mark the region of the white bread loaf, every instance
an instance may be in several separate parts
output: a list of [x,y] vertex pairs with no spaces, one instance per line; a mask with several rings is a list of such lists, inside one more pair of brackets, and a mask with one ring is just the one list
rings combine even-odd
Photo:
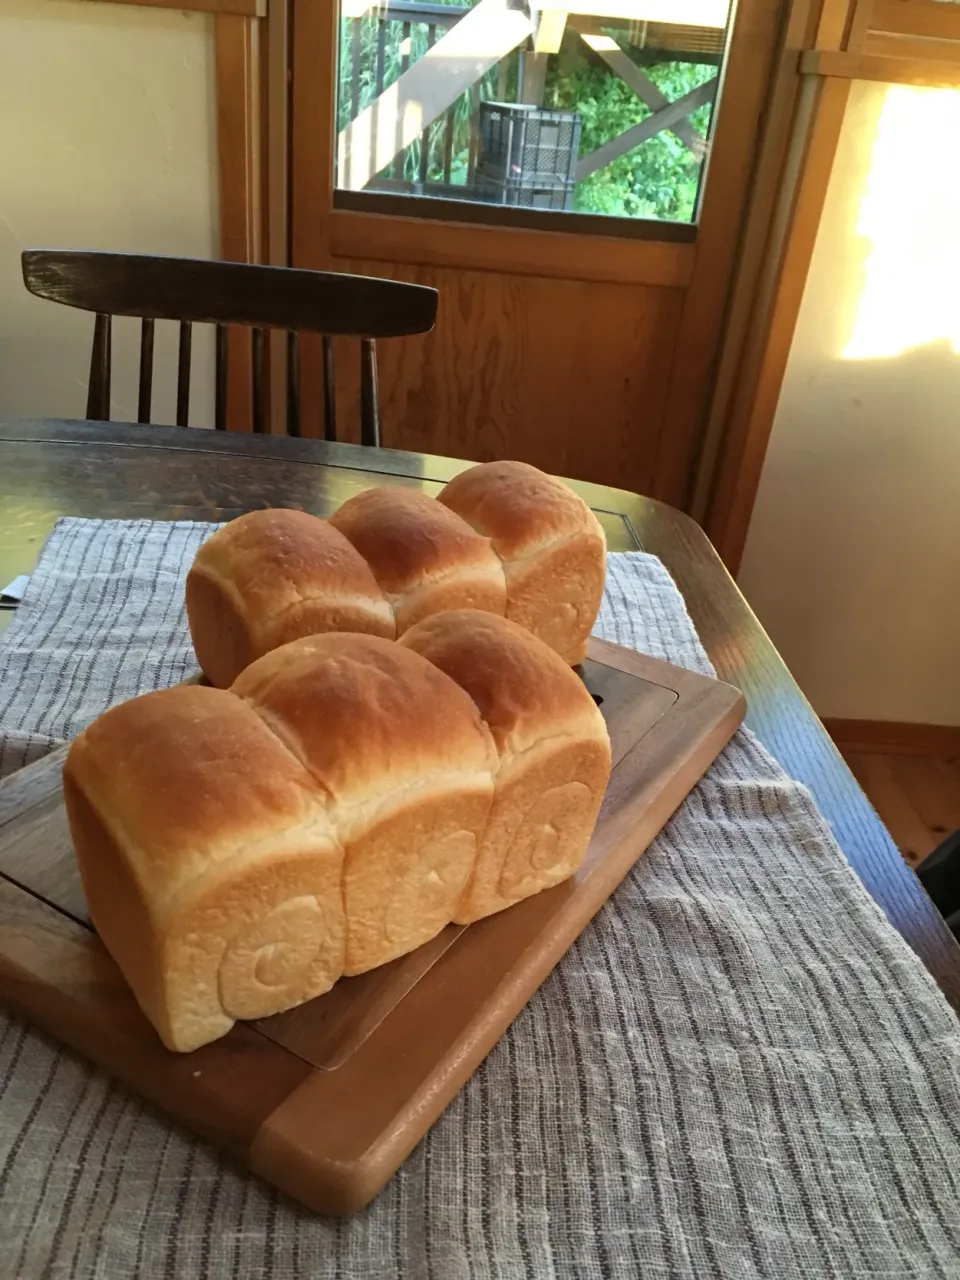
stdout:
[[107,712],[75,740],[63,774],[67,810],[93,923],[168,1048],[187,1051],[225,1034],[235,1019],[267,1016],[323,993],[344,973],[360,973],[421,945],[451,921],[472,872],[492,800],[496,750],[475,704],[457,684],[419,655],[381,638],[333,633],[292,642],[252,664],[230,692],[188,685],[135,699]]
[[506,605],[506,588],[503,570],[488,538],[475,532],[470,525],[428,495],[410,489],[388,486],[363,491],[343,504],[331,518],[330,524],[348,539],[368,564],[394,612],[397,636],[427,615],[449,609],[475,608],[503,615]]
[[231,691],[248,703],[303,763],[327,797],[327,811],[344,851],[343,893],[347,924],[345,974],[357,974],[384,963],[426,942],[451,921],[472,870],[492,799],[496,750],[473,701],[456,683],[414,652],[374,637],[325,635],[298,641],[259,660],[244,672]]
[[343,854],[326,811],[326,798],[307,771],[253,711],[231,693],[198,686],[183,686],[133,699],[106,712],[73,742],[63,773],[66,806],[92,922],[167,1047],[186,1052],[226,1033],[237,1019],[275,1013],[326,991],[344,971],[345,933],[341,888]]
[[583,683],[561,658],[519,625],[484,612],[456,611],[431,616],[404,634],[399,644],[415,650],[458,683],[471,696],[493,736],[499,758],[493,806],[478,854],[472,879],[453,919],[465,925],[572,876],[584,858],[609,778],[611,759],[606,724]]
[[439,502],[458,514],[479,533],[489,538],[503,565],[507,592],[505,615],[537,636],[571,665],[583,660],[602,597],[606,571],[604,530],[587,504],[561,481],[523,462],[503,461],[477,465],[457,475],[440,493]]
[[368,565],[347,540],[324,520],[298,510],[274,509],[253,511],[225,525],[200,547],[187,578],[186,597],[188,619],[198,662],[211,685],[227,689],[245,667],[259,657],[294,639],[321,632],[362,632],[393,639],[395,632],[393,615]]

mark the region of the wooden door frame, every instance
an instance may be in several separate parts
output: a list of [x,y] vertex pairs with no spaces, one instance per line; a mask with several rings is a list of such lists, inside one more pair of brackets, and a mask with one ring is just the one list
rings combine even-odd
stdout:
[[[289,203],[290,102],[289,98],[290,0],[221,0],[226,3],[258,5],[257,16],[218,12],[215,22],[215,47],[220,228],[220,254],[226,260],[284,266],[290,264]],[[227,395],[227,429],[246,431],[251,429],[251,336],[249,330],[233,327],[229,333],[230,354]],[[283,430],[286,419],[286,347],[282,331],[271,332],[269,353],[270,423],[273,430]],[[220,0],[193,0],[209,4]]]
[[[370,212],[334,205],[335,76],[318,74],[318,69],[336,66],[339,10],[337,0],[293,0],[293,68],[291,262],[323,270],[340,258],[683,289],[685,293],[654,468],[654,493],[662,499],[684,507],[690,496],[693,465],[699,448],[707,385],[732,272],[760,124],[776,47],[783,0],[738,0],[698,224],[691,228],[652,223],[602,235],[563,230],[549,231],[456,221]],[[303,405],[319,405],[317,362],[303,360]],[[320,429],[318,419],[304,428],[310,432]]]
[[867,79],[890,83],[960,87],[960,7],[929,0],[794,0],[775,74],[726,322],[691,509],[703,525],[731,572],[737,573],[744,548],[853,81]]

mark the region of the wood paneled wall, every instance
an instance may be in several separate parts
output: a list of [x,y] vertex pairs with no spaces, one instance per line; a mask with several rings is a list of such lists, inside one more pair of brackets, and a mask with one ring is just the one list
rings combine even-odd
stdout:
[[[671,366],[683,304],[682,289],[513,276],[496,273],[346,260],[337,267],[364,274],[383,274],[438,288],[440,297],[437,327],[431,334],[378,344],[382,400],[389,408],[384,419],[384,443],[391,447],[487,460],[517,452],[515,423],[523,424],[524,459],[546,469],[606,484],[629,475],[631,488],[651,488]],[[337,349],[338,427],[348,439],[359,439],[357,346],[344,342]],[[305,398],[315,409],[310,431],[320,434],[319,399],[312,393]]]

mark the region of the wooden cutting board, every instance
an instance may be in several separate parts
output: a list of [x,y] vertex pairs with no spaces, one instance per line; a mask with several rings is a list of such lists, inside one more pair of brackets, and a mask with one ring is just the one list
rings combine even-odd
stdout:
[[743,696],[730,686],[595,639],[582,674],[608,723],[615,767],[584,865],[573,879],[468,927],[451,926],[416,952],[359,977],[342,979],[329,993],[288,1013],[235,1027],[226,1037],[188,1056],[164,1049],[89,924],[60,791],[63,749],[0,783],[0,998],[304,1204],[325,1213],[352,1213],[373,1198],[436,1119],[716,757],[743,719]]

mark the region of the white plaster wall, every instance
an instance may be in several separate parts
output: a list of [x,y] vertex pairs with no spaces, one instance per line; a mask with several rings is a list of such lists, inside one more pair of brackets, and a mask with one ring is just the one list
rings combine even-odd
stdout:
[[[23,287],[19,260],[22,249],[36,246],[97,249],[202,257],[217,256],[216,156],[213,27],[209,15],[86,0],[0,0],[0,416],[83,417],[93,320],[90,315],[31,297]],[[114,321],[113,418],[135,419],[139,321]],[[176,332],[172,325],[158,325],[153,419],[164,423],[174,421]],[[210,334],[196,330],[191,420],[199,425],[212,423],[212,347]]]
[[740,585],[820,715],[960,725],[960,164],[960,92],[856,84],[852,93],[739,577]]

